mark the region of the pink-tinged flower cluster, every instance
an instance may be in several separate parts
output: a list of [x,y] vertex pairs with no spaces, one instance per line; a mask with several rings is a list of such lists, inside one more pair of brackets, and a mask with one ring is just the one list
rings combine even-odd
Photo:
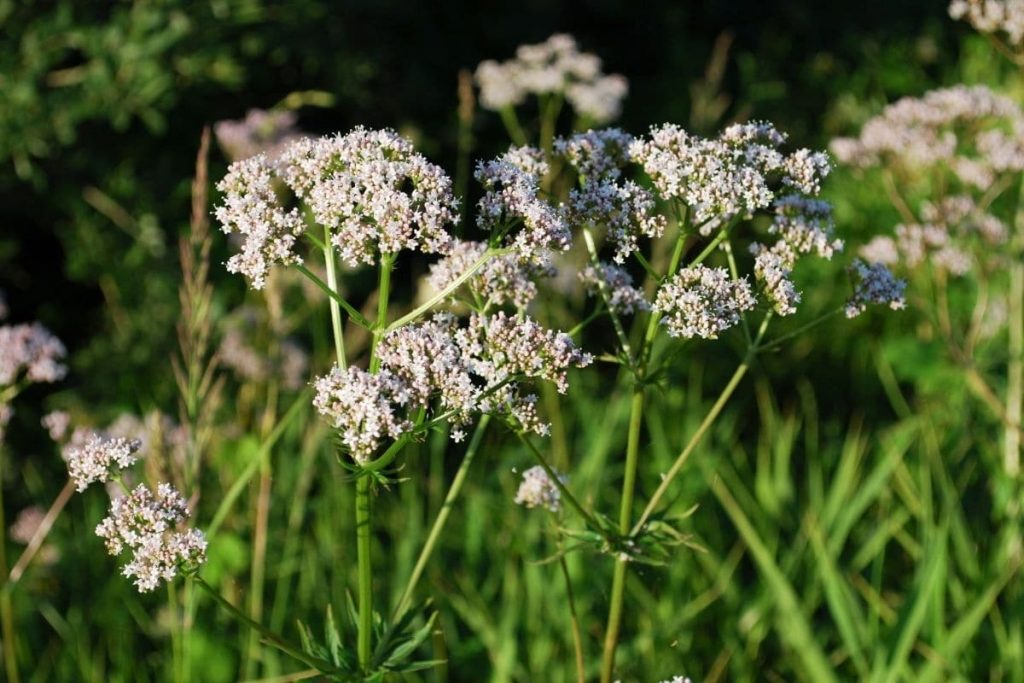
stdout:
[[857,138],[840,138],[832,141],[831,148],[841,162],[860,168],[891,165],[912,170],[949,167],[961,183],[983,191],[988,189],[999,174],[1024,170],[1024,114],[1014,101],[983,86],[957,86],[931,91],[919,98],[905,97],[886,107],[883,112],[866,123]]
[[622,169],[630,163],[629,149],[634,140],[632,136],[618,128],[607,128],[579,133],[567,138],[559,138],[554,141],[554,151],[565,158],[576,170],[582,178],[589,182],[597,180],[613,180],[622,176]]
[[221,120],[214,125],[214,133],[218,143],[231,161],[240,161],[263,153],[271,161],[275,161],[291,143],[303,136],[296,127],[297,114],[293,111],[250,109],[242,120]]
[[690,134],[673,124],[652,127],[648,137],[636,140],[630,148],[631,156],[642,166],[663,198],[680,200],[692,209],[694,222],[702,225],[705,234],[732,217],[748,215],[771,206],[776,197],[777,186],[808,195],[818,194],[821,181],[830,171],[830,163],[824,153],[801,149],[786,155],[779,150],[787,138],[770,124],[762,122],[729,125],[717,138],[709,139]]
[[755,279],[760,283],[766,296],[776,313],[783,316],[795,313],[797,305],[801,300],[801,295],[789,277],[796,261],[796,254],[787,242],[780,241],[770,248],[758,243],[751,244],[750,251],[755,256],[754,271]]
[[867,306],[872,304],[885,305],[894,310],[899,310],[905,307],[904,293],[907,282],[896,278],[886,266],[880,263],[868,264],[856,259],[850,267],[851,276],[854,281],[854,294],[846,304],[845,313],[848,318],[856,317],[865,311]]
[[561,508],[561,494],[559,489],[543,466],[536,465],[522,473],[522,480],[516,494],[514,502],[531,509],[535,507],[543,507],[556,514]]
[[39,323],[0,326],[0,386],[15,384],[20,378],[33,383],[51,383],[62,379],[68,371],[62,361],[66,355],[66,348],[55,336]]
[[307,226],[296,208],[286,209],[278,193],[278,187],[288,187],[309,209],[315,222],[332,229],[332,242],[342,261],[351,266],[375,263],[380,254],[391,255],[406,249],[434,253],[446,253],[452,240],[446,228],[457,218],[458,204],[452,192],[450,179],[440,168],[415,151],[411,142],[390,130],[370,130],[358,126],[348,134],[319,138],[301,138],[288,145],[273,164],[263,154],[232,164],[227,175],[217,186],[225,196],[215,213],[225,233],[238,233],[243,237],[242,250],[228,261],[228,271],[244,273],[254,288],[263,288],[269,268],[276,264],[288,265],[302,263],[295,244]]
[[77,444],[72,443],[64,452],[70,476],[79,492],[84,491],[92,482],[106,482],[137,461],[136,454],[142,446],[141,440],[112,437],[93,432],[83,443]]
[[[495,256],[487,260],[466,283],[466,288],[485,304],[502,305],[509,303],[523,311],[537,295],[537,279],[544,277],[553,277],[555,270],[548,260],[542,257],[527,261],[513,253]],[[439,261],[431,265],[427,282],[434,291],[443,291],[481,259],[487,253],[487,244],[479,242],[457,240],[454,244],[449,254]]]
[[617,118],[621,110],[621,102],[628,91],[628,81],[620,75],[604,75],[601,71],[601,59],[592,54],[580,52],[574,38],[565,34],[555,34],[543,43],[519,46],[515,59],[502,62],[487,60],[481,63],[476,70],[475,79],[481,90],[480,99],[482,106],[488,109],[499,110],[520,104],[531,94],[538,95],[560,94],[565,97],[581,117],[598,124]]
[[108,552],[115,557],[130,549],[133,558],[123,567],[123,575],[134,580],[139,592],[151,592],[163,581],[171,581],[180,572],[192,573],[206,561],[207,542],[201,531],[194,529],[177,530],[190,516],[187,504],[182,495],[169,484],[161,483],[155,495],[146,485],[140,485],[129,493],[112,501],[110,513],[96,528],[97,535],[104,539]]
[[260,154],[232,164],[227,174],[217,185],[217,189],[224,194],[221,204],[215,208],[215,215],[225,233],[238,235],[242,238],[241,251],[230,257],[226,264],[228,272],[243,274],[254,289],[263,289],[270,268],[275,265],[296,265],[303,261],[295,249],[297,238],[304,232],[305,224],[297,210],[284,208],[277,194],[273,166],[265,155]]
[[395,440],[412,428],[412,424],[405,416],[405,408],[411,403],[412,395],[405,383],[386,370],[371,374],[359,368],[350,367],[344,371],[335,366],[328,375],[317,379],[314,384],[315,389],[314,406],[338,432],[343,444],[358,463],[369,459],[385,438]]
[[1024,0],[954,0],[949,4],[948,11],[952,19],[966,21],[979,32],[990,34],[1004,34],[1006,42],[1017,47],[1024,41]]
[[731,279],[727,270],[723,268],[712,268],[699,265],[694,267],[681,269],[677,274],[664,283],[658,291],[653,308],[661,314],[670,336],[687,338],[698,337],[714,340],[723,331],[739,323],[741,313],[754,308],[756,301],[749,284],[744,278],[736,281]]
[[447,253],[451,239],[447,227],[457,219],[459,205],[452,192],[451,181],[442,169],[417,152],[410,141],[391,130],[373,130],[357,127],[346,135],[297,141],[282,154],[279,173],[289,187],[310,209],[316,222],[333,230],[332,242],[347,265],[374,264],[379,254],[395,254],[402,250],[418,250],[427,253]]
[[451,314],[439,314],[430,320],[396,329],[382,339],[376,351],[381,366],[375,374],[351,367],[344,371],[337,368],[316,382],[315,407],[339,432],[342,443],[357,462],[365,462],[387,440],[396,440],[414,427],[412,413],[431,408],[436,403],[438,416],[442,415],[456,427],[452,435],[457,441],[463,437],[462,427],[477,413],[502,414],[520,428],[542,434],[548,430],[536,413],[536,396],[523,392],[520,383],[531,380],[551,381],[563,393],[567,388],[567,369],[584,366],[593,359],[579,350],[567,335],[546,329],[529,319],[498,313],[492,316],[474,314],[463,328]]
[[480,228],[490,231],[505,231],[518,224],[520,228],[511,231],[508,238],[509,244],[524,261],[536,263],[545,261],[549,251],[563,251],[569,248],[572,238],[564,206],[553,204],[541,195],[540,181],[548,171],[548,165],[540,151],[529,147],[517,147],[510,150],[495,160],[478,162],[474,175],[486,191],[478,203],[477,223]]
[[649,311],[651,307],[643,292],[634,285],[632,276],[625,269],[613,264],[600,263],[596,265],[588,265],[579,274],[579,278],[591,295],[603,294],[611,311],[616,314],[627,315],[640,311]]

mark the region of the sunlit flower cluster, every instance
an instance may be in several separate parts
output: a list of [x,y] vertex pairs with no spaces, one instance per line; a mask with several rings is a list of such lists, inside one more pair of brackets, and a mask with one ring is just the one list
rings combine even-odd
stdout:
[[136,454],[142,445],[140,440],[115,437],[93,432],[82,445],[70,445],[64,452],[70,476],[79,492],[84,491],[92,482],[105,482],[119,475],[121,471],[129,467],[136,462]]
[[522,380],[552,381],[562,393],[567,389],[567,369],[589,365],[592,357],[581,352],[567,335],[545,329],[532,320],[500,313],[490,316],[474,313],[463,328],[451,314],[439,314],[430,320],[396,329],[383,338],[376,352],[381,366],[375,374],[353,367],[343,370],[335,367],[330,374],[317,380],[314,406],[338,430],[342,442],[357,462],[366,462],[386,439],[396,440],[414,427],[412,412],[429,408],[436,397],[440,413],[455,425],[453,439],[462,439],[462,428],[476,413],[493,413],[507,417],[520,428],[542,434],[548,430],[536,413],[536,397],[521,390]]
[[715,339],[723,331],[737,324],[742,312],[753,309],[756,302],[749,283],[746,279],[732,280],[727,270],[723,268],[712,268],[699,265],[694,267],[682,269],[659,289],[653,308],[661,314],[669,335],[674,337]]
[[[525,309],[537,294],[537,279],[554,276],[555,270],[548,260],[539,255],[531,260],[523,260],[515,253],[499,255],[489,258],[466,283],[466,287],[484,304],[502,305],[510,303],[519,309]],[[434,291],[442,291],[484,257],[487,251],[487,243],[457,240],[446,257],[431,265],[427,282]]]
[[480,102],[486,109],[499,110],[523,103],[528,95],[563,95],[581,117],[598,124],[612,120],[620,114],[622,100],[628,92],[628,81],[620,75],[604,75],[601,70],[601,60],[596,55],[580,52],[574,38],[565,34],[554,34],[543,43],[519,46],[515,59],[499,62],[487,59],[477,67],[475,78],[480,88]]
[[819,191],[821,179],[830,171],[829,161],[823,153],[801,149],[786,155],[779,151],[786,137],[767,122],[729,125],[717,138],[707,139],[689,133],[673,123],[652,127],[648,137],[634,141],[630,149],[632,157],[642,165],[662,198],[680,200],[693,209],[693,221],[703,226],[705,235],[726,220],[770,207],[775,199],[777,186],[813,196]]
[[906,97],[886,107],[883,112],[865,123],[858,138],[839,138],[832,142],[831,149],[841,162],[860,168],[887,165],[921,170],[941,164],[947,165],[962,184],[984,190],[991,186],[998,174],[1024,170],[1024,115],[1014,101],[983,86],[957,86],[931,91],[919,98]]
[[140,592],[152,591],[163,581],[171,581],[180,571],[193,572],[206,560],[207,541],[201,531],[194,529],[176,530],[189,516],[188,506],[182,495],[169,484],[161,483],[155,495],[146,485],[140,485],[126,495],[112,501],[110,513],[96,528],[97,535],[104,539],[108,552],[115,557],[127,550],[132,551],[132,558],[123,568],[123,575],[133,579]]
[[541,151],[518,146],[493,160],[479,162],[474,175],[486,192],[478,203],[477,225],[486,231],[508,230],[515,224],[521,225],[521,229],[514,230],[510,237],[510,244],[523,260],[536,263],[545,259],[550,251],[568,249],[571,242],[571,234],[564,207],[553,204],[541,195],[540,181],[549,169]]
[[651,306],[641,290],[634,286],[633,278],[625,269],[613,264],[601,263],[585,267],[579,274],[579,278],[590,294],[595,295],[600,294],[603,288],[610,310],[617,314],[628,315],[640,311],[649,311]]
[[554,151],[565,158],[587,182],[608,179],[617,179],[621,174],[621,169],[630,162],[629,148],[635,138],[618,128],[607,128],[598,130],[591,130],[568,137],[555,139],[553,147]]
[[1024,39],[1024,0],[952,0],[948,9],[950,16],[954,19],[967,21],[979,32],[991,34],[1005,34],[1007,42],[1013,45],[1019,45]]

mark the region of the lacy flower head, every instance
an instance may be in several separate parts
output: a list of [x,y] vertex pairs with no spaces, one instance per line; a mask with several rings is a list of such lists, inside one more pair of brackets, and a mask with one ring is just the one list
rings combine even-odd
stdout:
[[1024,39],[1024,0],[954,0],[949,4],[948,11],[952,19],[968,21],[978,32],[997,35],[1003,34],[1007,43],[1019,47]]
[[659,289],[653,308],[661,314],[670,336],[687,338],[698,337],[714,339],[723,331],[737,324],[742,312],[753,309],[756,302],[748,282],[744,278],[736,281],[731,279],[727,270],[723,268],[713,268],[700,265],[682,269]]
[[601,72],[601,59],[592,54],[580,52],[573,37],[565,34],[555,34],[543,43],[519,46],[515,59],[502,62],[487,60],[481,63],[476,70],[475,79],[481,90],[480,103],[487,109],[498,110],[521,104],[529,94],[539,95],[562,94],[573,107],[579,116],[596,124],[604,123],[618,117],[622,100],[628,92],[628,81],[620,75],[606,75]]
[[478,413],[493,413],[507,418],[518,428],[544,435],[548,428],[536,414],[536,397],[522,390],[520,383],[529,380],[551,381],[563,393],[567,388],[567,369],[584,366],[591,362],[591,357],[579,351],[567,335],[545,329],[532,320],[499,313],[492,315],[474,314],[463,328],[451,314],[437,314],[433,319],[399,328],[385,335],[376,349],[381,368],[373,374],[354,367],[343,370],[335,367],[330,374],[316,381],[315,407],[339,433],[342,444],[357,462],[366,462],[387,440],[394,441],[413,429],[419,412],[433,407],[456,427],[451,436],[457,441],[463,436],[462,427]]
[[688,133],[674,123],[653,127],[647,138],[635,140],[630,149],[632,157],[641,164],[662,198],[680,200],[694,210],[693,221],[704,225],[705,235],[721,222],[736,216],[746,216],[771,206],[779,190],[814,195],[819,192],[821,180],[830,170],[829,160],[823,153],[800,149],[787,155],[779,151],[787,137],[767,123],[732,124],[714,139],[707,139]]
[[959,85],[929,92],[919,98],[903,98],[885,108],[882,113],[866,122],[857,138],[839,138],[832,142],[831,149],[840,161],[855,167],[892,166],[915,171],[950,168],[958,182],[983,191],[988,189],[999,174],[1024,170],[1024,114],[1010,98],[995,93],[986,87]]
[[435,253],[447,253],[451,240],[447,227],[456,219],[458,207],[447,174],[414,150],[412,143],[391,130],[371,130],[359,127],[345,135],[313,139],[305,137],[290,144],[273,165],[263,154],[231,165],[227,176],[217,186],[225,197],[215,213],[226,233],[239,233],[243,238],[242,251],[228,261],[228,270],[245,274],[254,288],[262,288],[270,266],[302,263],[295,243],[306,227],[296,208],[286,209],[276,190],[281,181],[308,207],[315,222],[332,230],[332,244],[347,265],[374,264],[380,254],[392,255],[404,249]]
[[[528,508],[541,507],[547,508],[549,511],[557,513],[561,507],[561,495],[559,489],[542,466],[536,465],[522,473],[522,480],[515,497],[514,502]],[[559,477],[564,481],[565,477]]]
[[[539,254],[535,259],[527,261],[512,253],[489,258],[467,282],[465,286],[477,301],[482,302],[485,309],[491,304],[499,306],[509,303],[523,311],[537,295],[537,279],[554,276],[555,270],[548,260]],[[449,254],[431,266],[427,280],[429,286],[436,291],[442,291],[461,276],[486,254],[487,243],[460,240],[455,242]]]
[[612,264],[600,263],[596,265],[588,265],[579,274],[579,278],[586,288],[589,294],[593,296],[599,295],[606,298],[607,305],[614,314],[627,315],[640,311],[648,311],[651,307],[641,290],[634,286],[632,276],[623,268]]
[[58,381],[66,375],[67,370],[63,362],[67,352],[64,345],[51,333],[39,323],[0,326],[0,387],[14,384],[20,379],[32,383],[50,383]]
[[906,286],[906,282],[894,277],[888,267],[880,263],[868,264],[856,259],[851,266],[850,270],[854,283],[854,293],[845,308],[845,313],[848,318],[856,317],[865,311],[867,306],[871,304],[885,305],[894,310],[899,310],[905,307],[904,293]]
[[617,247],[613,259],[620,264],[638,249],[638,239],[642,236],[653,238],[661,236],[666,225],[665,217],[657,213],[654,193],[630,180],[622,179],[624,169],[631,164],[629,153],[634,138],[617,129],[593,130],[555,141],[555,149],[579,175],[579,186],[569,191],[569,216],[574,225],[605,227],[607,231],[607,238]]
[[70,477],[79,492],[84,491],[92,482],[107,482],[135,463],[137,459],[136,454],[142,446],[141,440],[112,437],[98,433],[92,433],[82,444],[72,442],[64,451]]
[[112,501],[110,513],[96,528],[97,535],[104,539],[108,553],[116,557],[128,549],[132,554],[131,560],[123,567],[123,575],[134,579],[139,592],[151,592],[163,581],[171,581],[179,572],[193,573],[206,561],[207,542],[202,532],[195,529],[178,530],[178,526],[188,519],[189,513],[186,501],[170,484],[161,483],[155,494],[144,485],[140,485],[126,495]]
[[549,251],[563,251],[569,249],[572,238],[564,207],[552,204],[542,195],[540,187],[542,177],[549,171],[541,151],[527,147],[514,147],[497,159],[478,163],[475,176],[486,192],[478,203],[477,223],[481,229],[508,235],[507,241],[524,261],[536,263],[545,261]]

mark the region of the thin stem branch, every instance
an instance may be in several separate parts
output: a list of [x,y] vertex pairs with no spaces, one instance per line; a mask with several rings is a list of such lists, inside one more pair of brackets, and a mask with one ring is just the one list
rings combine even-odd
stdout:
[[481,267],[494,257],[508,253],[508,249],[502,248],[498,249],[490,248],[463,273],[427,301],[393,322],[384,329],[385,334],[415,320],[449,296],[476,273]]
[[370,328],[370,323],[363,315],[326,283],[302,264],[298,264],[294,266],[297,270],[308,278],[318,287],[327,294],[332,302],[335,302],[343,308],[349,314],[353,321],[365,328]]
[[552,482],[559,490],[561,494],[569,503],[572,508],[583,517],[589,528],[597,533],[610,543],[615,541],[583,506],[562,481],[555,470],[548,464],[546,460],[536,447],[525,434],[517,430],[516,435],[527,447],[537,461],[545,471]]
[[[338,283],[335,259],[331,237],[330,228],[325,226],[324,231],[324,240],[323,249],[325,260],[329,297],[330,311],[337,363],[341,370],[345,370],[347,366],[342,320],[339,305],[343,300],[338,293]],[[346,306],[346,310],[356,310],[350,306]]]
[[491,418],[490,414],[484,414],[478,422],[461,463],[450,486],[444,501],[439,511],[404,589],[394,609],[392,622],[397,622],[404,614],[409,605],[413,593],[423,573],[450,515],[452,509],[466,480],[470,468],[482,442],[484,434]]
[[42,546],[57,518],[74,492],[75,488],[73,481],[69,480],[62,489],[43,518],[26,547],[11,570],[6,584],[4,588],[8,590],[18,582]]
[[561,554],[558,559],[565,582],[569,609],[571,618],[571,626],[573,638],[577,676],[577,683],[585,683],[585,664],[582,633],[576,608],[571,579],[565,555]]

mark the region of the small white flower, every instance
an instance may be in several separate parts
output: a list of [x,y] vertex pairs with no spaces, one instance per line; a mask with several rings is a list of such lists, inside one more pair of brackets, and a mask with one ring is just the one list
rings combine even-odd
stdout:
[[[542,466],[537,465],[522,473],[522,481],[518,489],[514,502],[529,508],[544,507],[553,512],[559,512],[561,505],[561,495],[559,489]],[[564,483],[564,476],[559,477]]]

